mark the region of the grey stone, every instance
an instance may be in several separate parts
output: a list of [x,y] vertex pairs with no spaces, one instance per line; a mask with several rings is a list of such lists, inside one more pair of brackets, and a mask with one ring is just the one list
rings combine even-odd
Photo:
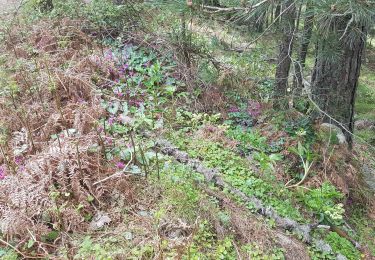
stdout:
[[327,123],[323,123],[322,125],[321,123],[321,128],[325,129],[329,129],[331,131],[335,131],[337,137],[340,144],[344,144],[347,143],[346,140],[346,138],[342,130],[342,129],[335,125]]
[[344,255],[340,254],[339,253],[336,257],[336,260],[347,260],[347,259]]
[[109,217],[107,213],[103,212],[98,212],[94,217],[90,224],[90,228],[94,230],[96,230],[100,229],[111,222],[111,218]]
[[369,164],[364,163],[362,167],[362,172],[363,178],[366,183],[371,190],[375,191],[375,168]]
[[331,253],[332,251],[332,249],[329,244],[328,244],[322,240],[318,240],[314,242],[316,243],[315,244],[316,248],[325,253]]

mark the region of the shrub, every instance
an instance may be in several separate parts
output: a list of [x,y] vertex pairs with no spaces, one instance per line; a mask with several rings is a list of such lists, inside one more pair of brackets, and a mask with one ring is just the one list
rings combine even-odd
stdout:
[[83,24],[84,27],[88,27],[89,31],[95,31],[95,33],[103,37],[112,36],[117,36],[122,32],[141,22],[143,20],[137,15],[141,13],[140,6],[135,3],[116,4],[110,0],[93,0],[89,3],[85,3],[80,0],[54,0],[51,8],[45,8],[44,0],[29,0],[26,10],[30,16],[36,18],[45,16],[45,9],[50,11],[47,15],[50,17],[67,17],[74,19],[86,20],[88,22]]
[[325,182],[320,188],[316,188],[308,191],[309,192],[301,194],[301,199],[304,204],[311,210],[316,214],[319,215],[322,222],[327,222],[333,224],[337,224],[335,225],[341,224],[343,217],[344,210],[343,208],[343,204],[337,202],[338,200],[343,198],[343,195],[339,192],[336,189],[331,183]]

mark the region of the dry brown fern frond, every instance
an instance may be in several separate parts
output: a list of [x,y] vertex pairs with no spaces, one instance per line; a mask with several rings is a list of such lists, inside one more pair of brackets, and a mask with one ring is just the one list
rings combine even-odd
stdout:
[[69,231],[76,230],[82,230],[86,227],[82,222],[84,218],[76,209],[80,204],[85,212],[95,212],[94,204],[89,202],[87,198],[90,196],[97,198],[101,198],[104,193],[103,187],[93,187],[92,183],[99,179],[104,172],[95,152],[90,150],[96,143],[97,136],[93,134],[87,134],[82,142],[77,145],[78,139],[71,137],[62,138],[59,146],[57,141],[52,142],[39,153],[28,158],[23,166],[19,168],[17,174],[8,174],[5,179],[1,182],[0,196],[2,199],[2,204],[0,212],[0,226],[3,233],[10,236],[27,236],[30,231],[35,234],[39,234],[39,230],[34,229],[34,225],[45,225],[46,229],[49,228],[49,224],[44,220],[46,212],[56,211],[59,207],[59,216],[52,214],[48,217],[52,223],[56,223],[63,224],[62,227],[67,227]]
[[[99,136],[95,130],[96,123],[105,113],[100,104],[100,98],[92,79],[100,79],[108,72],[99,66],[87,53],[97,52],[91,39],[77,28],[78,21],[63,20],[55,23],[42,21],[27,27],[27,33],[14,31],[7,41],[7,48],[3,48],[9,57],[4,67],[11,72],[10,79],[17,88],[17,94],[0,99],[0,116],[2,123],[8,132],[4,149],[11,162],[10,167],[0,181],[0,232],[9,238],[13,238],[21,246],[31,238],[39,240],[53,230],[62,233],[67,232],[84,231],[89,227],[89,216],[94,216],[97,211],[109,208],[114,201],[111,196],[116,193],[119,199],[125,203],[134,202],[134,191],[130,178],[118,183],[115,179],[93,185],[98,181],[112,175],[114,170],[103,164],[102,150],[98,143]],[[4,157],[0,154],[0,167],[7,167]],[[13,52],[11,43],[17,43],[18,52]],[[120,221],[122,216],[118,211],[115,220]],[[36,149],[30,149],[32,138]]]
[[227,137],[225,133],[226,133],[226,129],[218,127],[214,125],[209,124],[207,125],[197,131],[197,135],[205,140],[209,140],[215,142],[219,142],[230,149],[234,149],[238,146],[238,141],[233,140]]

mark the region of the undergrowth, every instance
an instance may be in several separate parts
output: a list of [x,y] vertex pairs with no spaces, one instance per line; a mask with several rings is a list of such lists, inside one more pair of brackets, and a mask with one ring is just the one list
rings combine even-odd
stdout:
[[[249,167],[249,162],[227,149],[225,149],[218,144],[210,142],[203,142],[198,139],[188,140],[190,139],[184,135],[182,143],[176,142],[184,150],[188,151],[189,155],[194,158],[201,158],[207,167],[216,168],[222,173],[225,180],[232,185],[250,196],[254,196],[263,200],[268,204],[273,206],[281,215],[290,217],[297,220],[304,220],[298,209],[294,207],[292,194],[282,186],[275,187],[277,184],[270,182],[276,180],[271,176],[264,175],[264,180],[255,174]],[[253,206],[248,205],[249,209]]]
[[346,239],[341,237],[341,236],[334,232],[330,232],[326,237],[325,239],[330,245],[334,251],[340,253],[346,257],[350,260],[360,259],[362,257],[361,256],[358,250],[354,247],[352,243]]
[[[227,194],[204,182],[204,178],[188,167],[160,153],[156,139],[167,137],[191,157],[201,160],[205,166],[219,170],[225,181],[248,196],[254,196],[281,215],[303,223],[316,223],[343,227],[347,217],[344,208],[345,196],[330,182],[319,175],[322,157],[313,151],[323,137],[317,132],[309,115],[300,115],[310,110],[305,99],[296,102],[296,110],[277,113],[270,108],[274,83],[269,77],[275,71],[271,56],[275,51],[262,41],[250,52],[239,53],[236,48],[244,47],[252,35],[228,28],[219,35],[214,32],[222,25],[212,21],[212,31],[202,32],[199,18],[189,11],[184,13],[192,20],[182,28],[180,12],[160,12],[154,2],[145,4],[128,2],[118,5],[110,1],[93,0],[88,5],[77,0],[53,1],[54,8],[49,12],[37,1],[28,1],[21,13],[29,18],[8,22],[1,25],[0,90],[0,168],[1,200],[0,215],[1,241],[6,247],[0,250],[1,259],[32,258],[109,259],[149,259],[153,258],[204,259],[284,259],[291,249],[274,241],[273,232],[280,232],[271,220],[260,220],[251,215],[235,215],[248,209],[253,210],[253,205],[244,205],[231,194]],[[361,255],[346,238],[330,231],[326,236],[319,234],[334,250],[327,254],[312,246],[310,250],[313,259],[331,259],[337,252],[351,259],[360,259]],[[372,91],[366,84],[373,81],[368,74],[360,88],[361,102],[357,103],[360,118],[367,118],[372,112],[369,108],[373,99]],[[371,238],[373,223],[362,218],[356,213],[351,219],[361,233],[349,235],[365,242]],[[142,24],[141,14],[150,8],[155,14],[149,25]],[[260,226],[264,233],[256,236],[245,228],[249,223]],[[217,103],[216,109],[208,109],[207,101]],[[364,131],[362,135],[369,140],[372,134]],[[141,34],[136,28],[155,32]],[[232,37],[240,40],[235,44],[227,41]],[[155,33],[159,21],[165,26]],[[302,186],[305,177],[312,181]],[[205,188],[220,195],[212,196]],[[235,223],[245,219],[253,222]]]

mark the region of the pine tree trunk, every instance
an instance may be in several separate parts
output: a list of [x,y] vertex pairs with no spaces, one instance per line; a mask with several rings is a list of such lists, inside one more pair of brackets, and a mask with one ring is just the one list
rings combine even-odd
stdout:
[[278,15],[279,16],[281,12],[281,3],[277,3],[275,10],[275,17],[274,15],[275,19],[279,19]]
[[274,21],[274,4],[272,4],[270,14],[270,23],[271,25]]
[[[312,77],[312,96],[315,102],[319,105],[320,109],[330,116],[323,115],[323,120],[337,125],[342,128],[350,147],[352,147],[352,133],[354,129],[354,111],[356,92],[358,85],[358,79],[360,75],[360,71],[363,53],[365,49],[366,37],[366,29],[361,26],[357,26],[358,33],[353,38],[353,34],[349,39],[345,38],[339,41],[339,48],[341,51],[336,60],[326,54],[331,51],[330,47],[332,43],[322,41],[317,48],[317,55],[314,69]],[[341,32],[344,32],[348,20],[341,26]],[[330,117],[332,117],[341,123],[333,122]],[[352,132],[348,133],[344,128]],[[337,37],[341,37],[340,32]]]
[[260,15],[259,16],[256,20],[255,27],[256,25],[256,31],[259,33],[263,32],[265,19],[267,19],[266,12],[265,12]]
[[298,56],[296,66],[295,64],[296,71],[296,75],[294,83],[294,88],[297,89],[301,89],[303,86],[303,71],[305,67],[306,57],[307,57],[308,49],[311,39],[313,30],[314,18],[314,14],[312,11],[312,7],[311,2],[309,2],[306,7],[306,14],[307,14],[304,21],[304,26],[301,39],[300,51]]
[[312,35],[314,22],[314,13],[312,13],[312,6],[308,4],[306,12],[310,13],[306,16],[304,23],[304,26],[302,39],[300,52],[299,56],[299,60],[303,68],[305,67],[306,57],[307,57],[308,49]]
[[213,5],[219,7],[220,5],[220,4],[219,0],[213,0]]
[[48,12],[52,10],[53,10],[54,6],[53,5],[53,1],[51,0],[43,0],[39,2],[39,6],[41,11],[44,12]]
[[303,5],[301,4],[300,4],[298,9],[296,21],[296,28],[297,32],[298,32],[300,24],[300,21],[302,10]]
[[218,0],[205,0],[204,3],[205,5],[209,5],[213,6],[220,7],[220,1]]
[[295,27],[296,9],[293,0],[288,0],[284,7],[284,12],[282,16],[281,24],[282,34],[281,42],[279,52],[278,60],[275,77],[276,82],[275,85],[275,108],[282,108],[286,107],[286,100],[288,84],[288,80],[291,62],[291,58],[293,46],[293,40]]

